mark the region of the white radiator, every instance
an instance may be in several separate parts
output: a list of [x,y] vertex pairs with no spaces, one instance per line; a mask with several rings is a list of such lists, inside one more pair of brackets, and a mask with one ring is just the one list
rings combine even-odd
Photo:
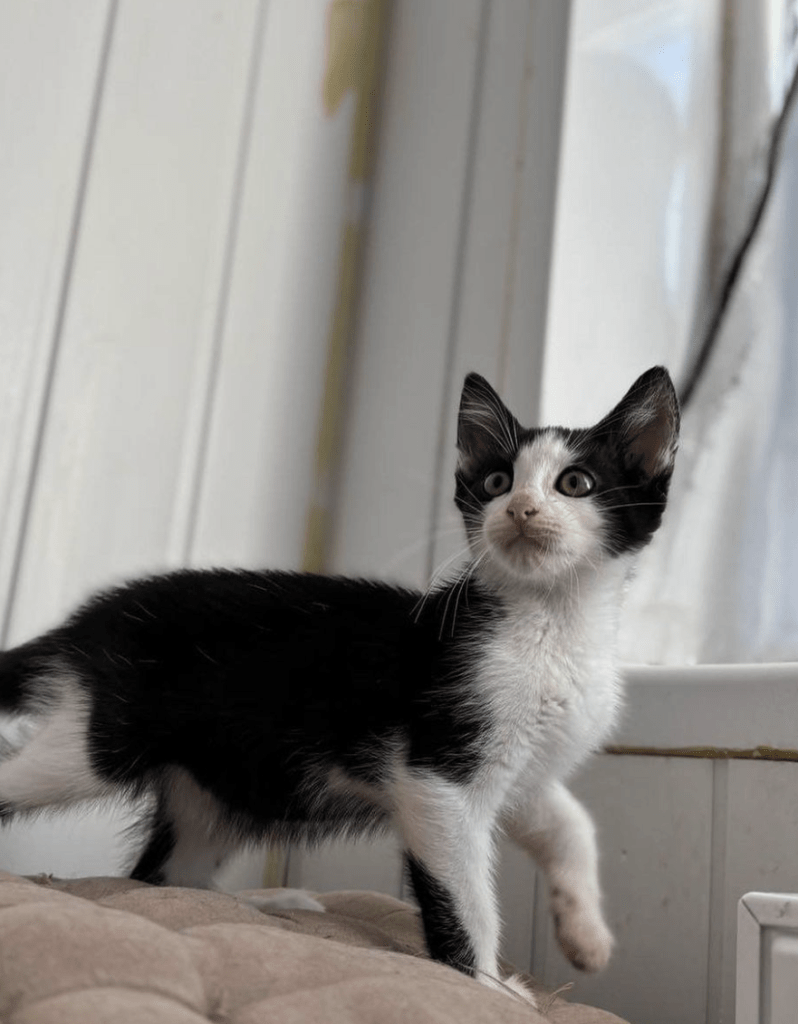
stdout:
[[798,894],[748,893],[738,903],[736,1002],[736,1024],[796,1024],[798,1020]]

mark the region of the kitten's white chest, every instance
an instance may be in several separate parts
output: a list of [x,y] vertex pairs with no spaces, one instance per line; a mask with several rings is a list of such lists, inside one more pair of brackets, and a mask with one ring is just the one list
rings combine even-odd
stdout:
[[478,671],[478,688],[488,700],[492,719],[492,756],[514,773],[523,772],[541,778],[563,778],[604,740],[617,718],[620,701],[620,689],[615,665],[616,603],[607,604],[597,595],[590,595],[577,606],[544,605],[531,599],[513,604],[483,652]]

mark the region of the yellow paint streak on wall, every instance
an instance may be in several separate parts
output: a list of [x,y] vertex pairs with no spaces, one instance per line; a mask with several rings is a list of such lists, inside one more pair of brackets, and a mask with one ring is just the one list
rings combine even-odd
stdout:
[[327,58],[323,89],[324,109],[330,117],[336,112],[346,94],[351,91],[357,95],[349,170],[350,180],[364,180],[370,175],[373,165],[375,141],[375,120],[381,83],[380,66],[388,19],[389,0],[332,0],[328,13]]
[[285,886],[287,865],[287,852],[280,848],[274,847],[270,847],[266,854],[263,876],[263,887],[268,889],[277,888]]
[[[389,7],[388,0],[332,0],[328,10],[327,56],[322,90],[325,113],[333,117],[348,93],[355,93],[355,103],[350,148],[348,175],[350,194],[360,193],[361,200],[373,169],[376,140],[376,126],[382,77],[380,64],[387,30]],[[326,567],[330,529],[330,503],[342,436],[348,353],[353,335],[359,290],[359,272],[363,238],[363,226],[358,219],[349,219],[342,227],[335,305],[329,331],[325,385],[319,421],[315,473],[315,497],[308,512],[303,560],[303,568],[308,571],[323,571]]]
[[[328,9],[327,28],[327,51],[322,90],[325,114],[334,116],[346,95],[352,91],[356,98],[350,146],[348,177],[350,193],[366,187],[373,168],[376,143],[376,126],[382,77],[380,64],[386,39],[390,5],[389,0],[333,0]],[[302,566],[305,571],[322,571],[326,568],[330,530],[330,509],[332,486],[337,465],[343,425],[348,353],[353,334],[359,290],[359,273],[364,225],[349,218],[349,211],[345,209],[338,265],[338,277],[334,310],[330,325],[324,391],[319,419],[315,474],[315,495],[307,514]],[[267,854],[264,872],[264,885],[268,888],[285,885],[288,851],[273,848]]]

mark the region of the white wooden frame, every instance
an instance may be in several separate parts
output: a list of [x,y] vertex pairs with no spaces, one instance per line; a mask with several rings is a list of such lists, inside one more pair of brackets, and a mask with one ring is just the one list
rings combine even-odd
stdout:
[[752,892],[742,897],[738,905],[736,1011],[736,1024],[793,1024],[798,1016],[798,895]]
[[795,722],[798,705],[798,663],[777,664],[707,665],[684,667],[629,666],[626,670],[627,694],[626,709],[621,727],[612,743],[621,747],[644,748],[650,751],[714,748],[725,751],[746,751],[766,747],[789,751],[798,747]]

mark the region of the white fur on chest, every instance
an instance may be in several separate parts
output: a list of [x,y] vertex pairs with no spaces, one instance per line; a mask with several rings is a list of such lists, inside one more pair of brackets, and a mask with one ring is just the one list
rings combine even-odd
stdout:
[[620,688],[615,661],[618,610],[624,572],[621,566],[609,581],[584,580],[578,596],[534,595],[517,597],[508,603],[506,614],[478,657],[475,683],[481,698],[487,701],[492,723],[488,762],[505,768],[512,777],[523,775],[529,783],[565,778],[588,754],[598,748],[616,722],[620,704]]

